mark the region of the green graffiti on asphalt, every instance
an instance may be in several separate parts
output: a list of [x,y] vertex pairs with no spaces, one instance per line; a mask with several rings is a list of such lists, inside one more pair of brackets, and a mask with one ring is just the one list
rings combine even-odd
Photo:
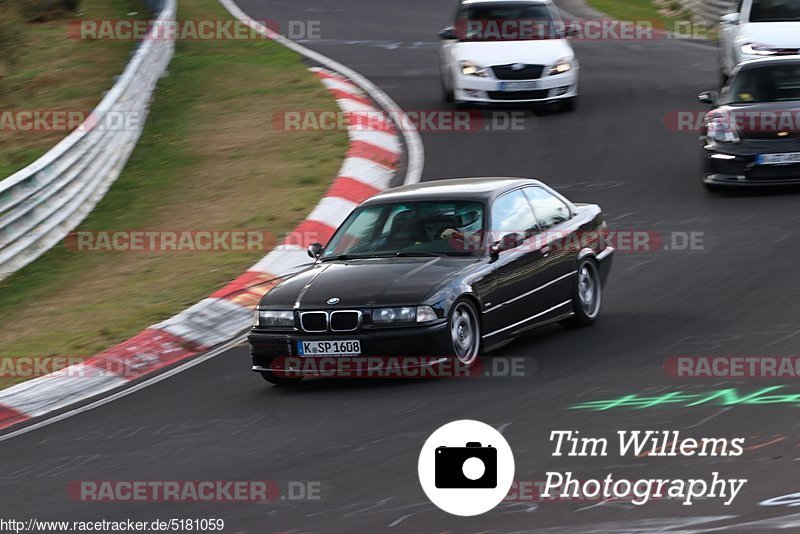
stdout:
[[612,399],[585,402],[571,407],[571,409],[606,410],[617,408],[643,409],[668,405],[682,405],[682,407],[691,407],[706,404],[726,406],[773,404],[793,404],[800,407],[800,394],[770,394],[786,386],[780,385],[763,388],[751,393],[741,395],[737,389],[733,388],[716,390],[700,393],[686,393],[679,391],[675,391],[655,396],[627,395]]

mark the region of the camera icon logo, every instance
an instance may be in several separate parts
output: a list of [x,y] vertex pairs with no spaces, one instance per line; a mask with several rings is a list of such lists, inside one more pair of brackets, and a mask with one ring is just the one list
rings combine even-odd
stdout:
[[508,494],[514,479],[514,461],[513,454],[505,438],[491,426],[475,420],[460,420],[443,425],[428,438],[421,450],[418,463],[418,473],[421,485],[428,498],[439,508],[451,514],[462,516],[472,516],[487,512],[499,504]]
[[468,442],[465,447],[453,447],[439,446],[435,452],[435,487],[440,488],[495,488],[497,484],[497,451],[490,445],[482,447],[480,442]]

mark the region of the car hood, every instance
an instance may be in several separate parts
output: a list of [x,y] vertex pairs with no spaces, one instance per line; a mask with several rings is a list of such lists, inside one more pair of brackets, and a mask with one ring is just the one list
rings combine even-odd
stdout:
[[800,49],[800,22],[771,22],[769,23],[748,23],[743,25],[739,33],[738,42],[742,44],[749,42],[780,48],[796,48]]
[[551,65],[563,58],[574,58],[574,52],[566,39],[543,39],[541,40],[461,42],[455,44],[454,56],[457,61],[466,60],[472,61],[482,66],[505,65],[515,63],[520,63],[540,65]]
[[[271,308],[330,309],[349,309],[363,307],[423,304],[423,299],[437,287],[470,266],[479,262],[476,258],[427,257],[423,258],[385,258],[322,262],[282,282],[267,293],[259,305]],[[328,299],[339,298],[337,304],[328,304]]]

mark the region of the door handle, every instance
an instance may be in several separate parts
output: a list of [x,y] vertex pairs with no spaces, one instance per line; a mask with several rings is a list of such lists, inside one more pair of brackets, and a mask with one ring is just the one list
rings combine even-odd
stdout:
[[551,247],[549,245],[545,245],[541,250],[542,254],[542,257],[548,257],[551,251]]

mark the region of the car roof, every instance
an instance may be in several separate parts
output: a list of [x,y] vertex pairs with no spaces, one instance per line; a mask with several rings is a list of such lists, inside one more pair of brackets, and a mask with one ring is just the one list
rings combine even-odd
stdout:
[[543,183],[535,179],[510,177],[474,177],[470,178],[444,179],[397,187],[378,194],[365,201],[362,205],[376,204],[390,202],[400,202],[434,200],[490,200],[507,191],[523,186],[543,186],[548,189]]

